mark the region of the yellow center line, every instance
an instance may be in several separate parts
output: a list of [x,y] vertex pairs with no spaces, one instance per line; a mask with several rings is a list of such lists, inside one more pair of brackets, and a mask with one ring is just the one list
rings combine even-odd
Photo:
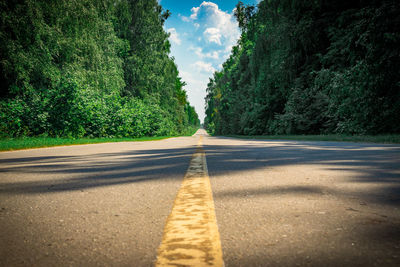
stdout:
[[171,213],[168,218],[165,227],[162,241],[158,251],[156,266],[223,266],[222,250],[216,218],[212,193],[207,167],[205,153],[202,147],[202,136],[200,136],[197,146],[196,152],[194,153],[187,172],[180,188],[177,194]]

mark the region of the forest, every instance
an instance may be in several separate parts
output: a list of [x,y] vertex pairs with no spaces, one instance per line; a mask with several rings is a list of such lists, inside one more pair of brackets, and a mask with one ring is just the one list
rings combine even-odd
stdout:
[[163,28],[164,21],[170,16],[170,12],[162,8],[156,0],[51,0],[19,0],[12,1],[0,0],[0,138],[40,136],[78,138],[83,137],[123,137],[164,136],[188,134],[200,125],[197,113],[188,101],[187,95],[184,89],[185,83],[180,77],[173,57],[170,57],[170,45],[167,34]]
[[305,134],[333,134],[358,135],[400,134],[400,0],[314,0],[263,0],[256,6],[245,5],[239,1],[234,13],[241,31],[241,37],[225,62],[221,71],[215,71],[207,86],[205,127],[212,134],[254,135]]

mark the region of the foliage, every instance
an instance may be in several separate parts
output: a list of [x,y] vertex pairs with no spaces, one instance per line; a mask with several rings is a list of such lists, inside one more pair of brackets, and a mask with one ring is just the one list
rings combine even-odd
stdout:
[[122,0],[117,2],[109,0],[56,1],[32,0],[10,1],[0,0],[0,82],[4,85],[0,94],[0,137],[35,136],[80,137],[134,137],[184,134],[188,130],[199,125],[197,115],[193,108],[188,104],[186,92],[173,59],[169,57],[169,48],[168,35],[163,29],[163,23],[170,13],[163,10],[156,0]]
[[253,7],[238,3],[235,14],[242,32],[240,40],[232,50],[231,56],[223,65],[222,71],[215,73],[207,87],[205,127],[211,132],[217,134],[235,134],[254,135],[277,134],[371,134],[400,133],[400,67],[400,36],[397,29],[400,28],[400,2],[391,0],[377,1],[372,0],[350,1],[265,0],[259,3],[255,12]]

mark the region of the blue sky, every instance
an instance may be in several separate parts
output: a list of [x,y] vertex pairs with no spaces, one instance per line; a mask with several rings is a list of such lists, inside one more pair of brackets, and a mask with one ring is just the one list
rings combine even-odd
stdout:
[[[158,0],[165,10],[170,10],[171,14],[164,26],[165,30],[170,33],[171,54],[174,58],[179,70],[180,75],[187,84],[185,88],[190,102],[195,108],[202,123],[204,119],[204,98],[206,95],[206,87],[209,80],[215,70],[220,70],[223,62],[230,56],[231,47],[236,44],[237,40],[240,36],[240,32],[236,21],[233,15],[233,10],[239,0],[229,1],[198,1],[176,0]],[[241,0],[245,4],[257,4],[258,0]]]

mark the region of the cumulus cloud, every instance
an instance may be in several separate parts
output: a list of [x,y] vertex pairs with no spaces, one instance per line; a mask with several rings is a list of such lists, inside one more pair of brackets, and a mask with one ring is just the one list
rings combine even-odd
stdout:
[[222,45],[221,40],[222,34],[220,33],[220,29],[211,27],[213,28],[207,28],[204,32],[203,34],[208,42],[213,43],[215,43],[219,45]]
[[212,2],[203,1],[199,7],[192,7],[191,12],[190,18],[194,21],[201,21],[205,28],[203,34],[205,38],[208,42],[217,44],[221,46],[230,45],[230,46],[235,44],[240,35],[237,22],[232,13],[230,14],[223,11],[219,9],[218,5]]
[[[192,19],[197,19],[197,17],[200,7],[193,7],[191,10],[192,13],[190,17]],[[202,5],[204,3],[203,1]]]
[[211,63],[209,63],[202,61],[198,61],[191,65],[195,68],[195,69],[201,72],[207,73],[211,73],[215,72],[215,70]]
[[179,36],[175,28],[171,28],[166,31],[169,33],[170,33],[169,40],[170,38],[170,41],[178,45],[182,44],[181,43],[181,39],[180,41]]

